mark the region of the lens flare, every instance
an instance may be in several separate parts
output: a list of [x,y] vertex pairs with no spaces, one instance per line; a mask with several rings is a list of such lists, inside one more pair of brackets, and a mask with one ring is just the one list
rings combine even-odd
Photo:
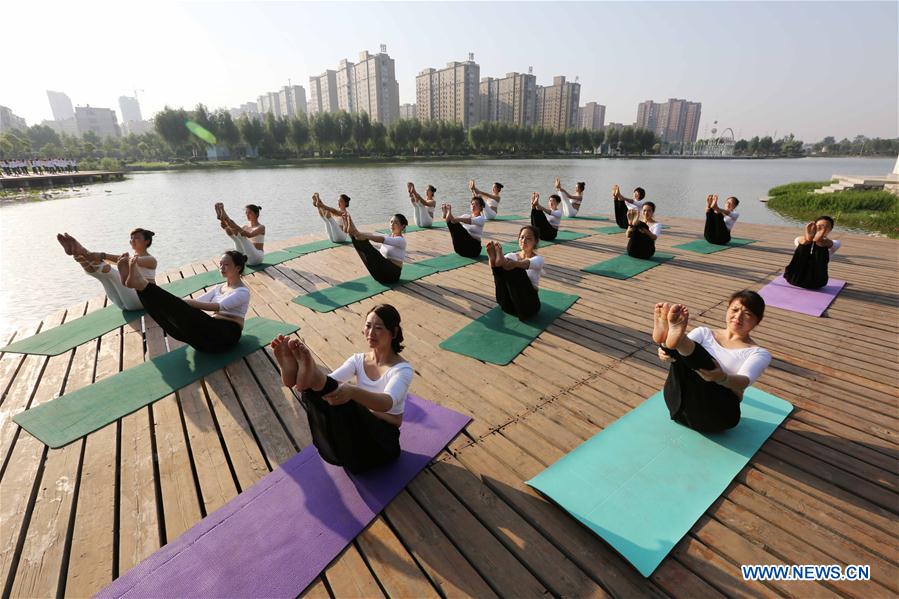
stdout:
[[197,123],[191,120],[187,120],[185,124],[188,130],[194,135],[211,145],[215,145],[217,142],[215,135]]

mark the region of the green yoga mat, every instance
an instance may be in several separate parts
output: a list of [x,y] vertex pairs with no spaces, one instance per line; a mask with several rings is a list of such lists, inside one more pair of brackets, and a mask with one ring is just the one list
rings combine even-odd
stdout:
[[363,300],[386,291],[390,289],[438,272],[432,268],[415,264],[405,264],[402,269],[401,279],[396,283],[391,285],[385,285],[378,282],[371,276],[367,276],[293,298],[293,302],[307,307],[318,312],[329,312],[341,307]]
[[497,306],[441,343],[440,348],[487,362],[500,365],[507,365],[532,342],[559,316],[578,300],[579,296],[541,289],[539,293],[541,308],[537,315],[523,322],[516,317],[505,313]]
[[712,244],[703,239],[673,246],[675,248],[697,253],[702,254],[709,254],[714,253],[728,249],[732,247],[738,247],[754,243],[757,240],[738,238],[732,238],[728,244],[724,245],[720,245]]
[[451,270],[479,262],[480,261],[468,258],[452,253],[423,260],[413,263],[415,265],[427,267],[439,272]]
[[509,214],[511,215],[499,215],[492,219],[488,219],[488,223],[490,220],[501,221],[524,220],[530,217],[525,215]]
[[[574,232],[575,231],[562,230],[558,234],[555,240],[541,240],[537,248],[542,248],[559,243],[585,238],[590,236],[591,234]],[[504,253],[514,252],[520,250],[517,239],[514,241],[506,242],[501,246]]]
[[320,240],[300,245],[289,247],[284,250],[300,256],[320,251],[322,250],[351,245],[350,242],[336,243],[329,240]]
[[[434,229],[446,229],[446,222],[442,220],[435,220],[430,227],[420,227],[416,225],[408,225],[405,230],[405,233],[411,233],[421,231],[426,231]],[[376,233],[388,235],[391,231],[388,229],[379,229]]]
[[569,220],[578,221],[576,220],[589,221],[609,221],[608,217],[603,216],[583,215],[576,215],[578,216],[571,217],[563,216],[564,219]]
[[673,254],[658,252],[649,259],[639,259],[626,255],[621,255],[606,261],[585,267],[581,271],[622,280],[630,278],[674,258]]
[[741,405],[742,417],[736,428],[721,433],[701,434],[671,421],[661,391],[546,469],[527,483],[548,497],[611,545],[647,578],[724,490],[792,410],[792,404],[750,386],[746,391]]
[[[0,352],[5,352],[53,356],[63,353],[137,319],[144,314],[144,310],[124,311],[115,306],[109,306],[54,328],[14,343],[2,348]],[[163,289],[176,296],[183,297],[210,286],[216,285],[224,281],[218,270],[212,270],[161,285]],[[249,274],[297,257],[297,255],[287,251],[275,251],[266,255],[263,264],[246,267],[245,272]]]
[[610,235],[621,233],[625,233],[626,229],[622,229],[616,225],[617,226],[609,226],[593,228],[589,229],[592,231],[599,234]]
[[207,375],[217,371],[268,344],[276,335],[293,333],[299,326],[260,318],[246,320],[244,331],[238,344],[228,352],[217,354],[199,352],[188,346],[182,347],[78,390],[16,415],[13,420],[38,439],[52,448],[61,447],[158,400]]

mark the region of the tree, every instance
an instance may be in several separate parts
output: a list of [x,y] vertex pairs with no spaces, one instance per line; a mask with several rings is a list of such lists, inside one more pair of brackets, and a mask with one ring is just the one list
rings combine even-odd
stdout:
[[176,155],[181,150],[189,144],[190,133],[186,126],[188,115],[183,109],[174,110],[166,105],[163,110],[156,114],[154,121],[154,127],[157,132]]
[[773,140],[771,136],[765,136],[759,140],[758,147],[759,145],[759,151],[764,155],[769,155],[774,145]]
[[343,150],[348,144],[352,138],[354,122],[353,117],[344,110],[339,110],[334,119],[335,129],[334,142],[339,150]]
[[639,143],[642,153],[649,153],[652,149],[656,142],[656,137],[653,131],[646,129],[639,129]]
[[336,125],[334,121],[334,117],[329,113],[317,113],[311,123],[311,129],[319,150],[320,155],[324,155],[325,148],[330,146],[334,141],[336,137]]
[[622,148],[625,153],[630,153],[634,151],[635,139],[634,129],[629,126],[625,126],[621,131],[619,135],[619,141]]
[[603,130],[591,130],[591,144],[593,148],[599,148],[602,144],[605,138],[605,134]]
[[237,127],[244,142],[249,147],[253,149],[257,149],[264,137],[265,133],[262,123],[257,118],[249,118],[245,113],[237,120]]
[[300,114],[293,119],[290,124],[290,140],[299,157],[310,140],[311,134],[308,120],[304,114]]
[[55,144],[61,147],[61,140],[58,134],[54,130],[49,127],[41,125],[33,125],[27,129],[26,133],[32,147],[37,148],[42,148],[49,144]]
[[387,147],[387,129],[383,123],[379,122],[372,123],[370,138],[368,144],[369,148],[378,154],[385,154]]
[[355,115],[353,122],[352,133],[357,152],[360,152],[364,148],[371,137],[372,133],[372,124],[369,116],[366,112],[362,112]]

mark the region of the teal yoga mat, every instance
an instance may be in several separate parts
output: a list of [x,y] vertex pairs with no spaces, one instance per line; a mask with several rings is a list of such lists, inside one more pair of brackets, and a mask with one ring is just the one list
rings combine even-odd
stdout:
[[564,219],[569,220],[578,221],[576,220],[587,221],[609,221],[608,217],[603,216],[587,215],[576,215],[578,216],[571,217],[563,216]]
[[52,448],[61,447],[156,401],[201,378],[219,370],[268,344],[276,335],[293,333],[299,326],[260,318],[247,319],[240,342],[228,352],[215,354],[199,352],[187,345],[46,403],[16,415],[13,420],[38,439]]
[[366,299],[407,283],[438,272],[433,268],[416,264],[404,264],[399,282],[392,285],[385,285],[378,282],[371,276],[366,276],[355,280],[344,282],[334,286],[293,298],[293,302],[307,307],[318,312],[329,312],[341,307]]
[[529,216],[526,215],[511,214],[507,215],[499,215],[492,219],[488,219],[488,223],[490,220],[501,221],[505,221],[522,220],[529,219]]
[[441,343],[440,348],[487,362],[500,365],[507,365],[532,342],[559,316],[578,300],[579,296],[540,289],[541,308],[537,315],[523,323],[516,317],[505,313],[497,306]]
[[703,239],[697,240],[690,242],[673,246],[673,248],[679,249],[701,254],[709,254],[714,253],[728,249],[732,247],[738,247],[754,243],[756,240],[740,238],[732,238],[728,244],[724,245],[720,245],[712,244]]
[[[420,227],[416,225],[408,225],[405,230],[405,233],[411,233],[421,231],[425,231],[433,229],[446,229],[446,222],[442,220],[435,220],[430,227]],[[379,229],[376,233],[385,234],[390,233],[390,229]]]
[[581,271],[622,280],[630,278],[674,258],[673,254],[661,252],[656,252],[652,258],[646,260],[634,258],[627,255],[621,255],[611,259],[592,265],[585,267]]
[[322,250],[351,245],[350,242],[340,243],[336,243],[326,239],[327,240],[320,240],[300,245],[285,248],[284,250],[300,256],[312,253],[317,252]]
[[598,234],[611,235],[620,233],[624,233],[627,229],[622,229],[616,225],[614,226],[609,226],[593,228],[590,230]]
[[[587,233],[580,233],[567,230],[562,230],[558,234],[555,240],[541,240],[537,248],[542,248],[559,243],[581,239],[591,235]],[[517,251],[520,249],[517,240],[507,242],[502,245],[502,252],[507,253]]]
[[792,410],[792,404],[750,386],[746,391],[741,405],[742,417],[736,428],[721,433],[702,434],[672,422],[661,391],[546,469],[527,483],[548,497],[611,545],[647,578],[730,483]]
[[[61,354],[139,318],[144,314],[144,310],[124,311],[115,306],[109,306],[54,328],[3,347],[0,352],[4,352],[52,356]],[[163,289],[176,296],[183,297],[224,281],[218,270],[211,270],[161,285]],[[275,251],[266,255],[263,263],[255,266],[247,266],[245,270],[247,274],[296,258],[295,254],[285,251]]]

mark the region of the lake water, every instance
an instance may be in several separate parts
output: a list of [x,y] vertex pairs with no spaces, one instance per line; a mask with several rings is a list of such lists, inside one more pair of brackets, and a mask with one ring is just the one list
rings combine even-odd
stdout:
[[437,201],[453,203],[460,214],[469,197],[466,182],[473,177],[481,189],[489,190],[493,180],[504,183],[501,213],[526,212],[531,191],[540,191],[543,200],[550,194],[554,177],[561,176],[564,188],[573,190],[575,181],[586,181],[584,214],[609,213],[611,186],[617,182],[628,197],[635,186],[643,186],[658,208],[657,216],[662,222],[667,215],[702,218],[707,193],[740,197],[741,221],[766,224],[790,224],[758,201],[773,186],[789,182],[827,179],[834,174],[884,175],[892,170],[894,159],[809,158],[781,160],[576,160],[495,160],[294,167],[206,172],[202,171],[135,173],[123,182],[97,184],[39,201],[0,201],[0,331],[40,319],[54,311],[98,294],[103,288],[63,253],[54,236],[67,230],[91,250],[117,254],[128,250],[128,231],[139,226],[156,232],[152,252],[158,258],[160,272],[213,257],[230,246],[214,217],[213,202],[222,201],[236,221],[247,203],[262,205],[261,221],[267,226],[266,241],[271,242],[313,232],[324,233],[323,226],[309,199],[316,190],[328,204],[334,205],[339,192],[351,196],[351,211],[357,224],[386,221],[390,213],[403,212],[413,221],[404,184],[412,180],[422,193],[428,183],[438,188]]

